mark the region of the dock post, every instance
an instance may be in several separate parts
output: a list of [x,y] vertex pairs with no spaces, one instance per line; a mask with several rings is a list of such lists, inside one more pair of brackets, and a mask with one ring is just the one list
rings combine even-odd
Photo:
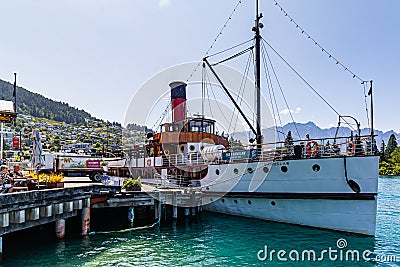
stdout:
[[57,221],[56,220],[55,229],[56,235],[59,239],[63,239],[65,236],[65,219],[61,219]]
[[201,211],[202,213],[202,198],[200,197],[198,197],[197,206],[197,214],[199,218]]
[[90,231],[90,198],[88,198],[84,200],[84,207],[82,210],[82,235],[88,235]]
[[177,220],[178,216],[177,198],[177,192],[173,192],[172,207],[173,205],[173,219],[176,220]]
[[134,212],[135,214],[135,209],[134,207],[130,207],[128,211],[128,219],[132,224],[134,221],[135,216]]
[[160,221],[161,219],[161,201],[160,197],[161,195],[159,191],[158,190],[157,195],[154,201],[155,219],[156,221]]
[[191,208],[191,215],[194,217],[196,214],[196,207],[197,209],[196,203],[195,192],[192,191],[190,195],[190,203],[192,207]]
[[0,236],[0,265],[3,265],[3,243],[2,245],[3,238],[4,237]]

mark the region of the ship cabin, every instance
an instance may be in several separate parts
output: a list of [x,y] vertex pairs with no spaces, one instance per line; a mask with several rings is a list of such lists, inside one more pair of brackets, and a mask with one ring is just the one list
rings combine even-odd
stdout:
[[147,146],[149,155],[154,154],[154,156],[160,156],[164,155],[167,156],[173,154],[182,154],[199,153],[205,146],[222,145],[228,147],[228,138],[215,133],[215,120],[203,118],[204,117],[193,117],[191,118],[187,118],[177,121],[166,123],[161,126],[161,131],[154,135]]

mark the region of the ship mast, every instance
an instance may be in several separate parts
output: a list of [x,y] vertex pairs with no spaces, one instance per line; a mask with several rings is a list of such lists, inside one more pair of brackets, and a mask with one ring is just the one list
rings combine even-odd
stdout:
[[255,25],[252,29],[255,33],[255,64],[256,68],[255,73],[256,104],[256,137],[257,147],[260,148],[263,141],[261,130],[261,92],[260,94],[261,88],[261,67],[260,50],[260,46],[261,38],[260,31],[263,27],[263,24],[259,22],[262,17],[262,13],[259,13],[259,2],[260,1],[256,0],[256,14]]

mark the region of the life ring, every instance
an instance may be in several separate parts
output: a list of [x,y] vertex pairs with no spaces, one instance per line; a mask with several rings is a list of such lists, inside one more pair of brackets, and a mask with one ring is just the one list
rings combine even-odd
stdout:
[[309,141],[308,143],[307,141],[306,148],[306,153],[309,155],[314,155],[318,152],[319,148],[319,144],[315,141]]
[[353,142],[351,140],[346,146],[346,151],[349,155],[353,155],[355,150],[355,146]]
[[169,150],[164,150],[164,153],[167,157],[170,153],[169,152]]
[[148,165],[146,166],[151,166],[151,159],[147,159],[146,164]]

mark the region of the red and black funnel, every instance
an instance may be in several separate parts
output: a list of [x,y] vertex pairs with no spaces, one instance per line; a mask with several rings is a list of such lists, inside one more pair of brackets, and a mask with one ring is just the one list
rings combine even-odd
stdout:
[[176,82],[172,82],[168,85],[171,87],[171,102],[172,110],[173,122],[175,122],[186,118],[186,83],[177,81]]

